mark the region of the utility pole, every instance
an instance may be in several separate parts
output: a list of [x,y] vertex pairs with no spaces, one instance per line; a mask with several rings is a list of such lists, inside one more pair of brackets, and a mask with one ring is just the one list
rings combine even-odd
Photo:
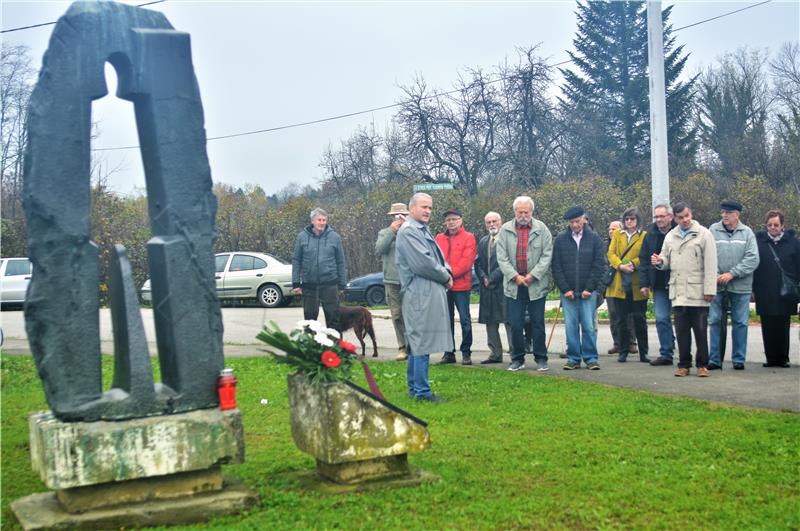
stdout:
[[661,0],[648,0],[647,5],[649,79],[650,99],[650,131],[651,155],[652,206],[659,204],[670,204],[667,131],[664,62],[662,17]]

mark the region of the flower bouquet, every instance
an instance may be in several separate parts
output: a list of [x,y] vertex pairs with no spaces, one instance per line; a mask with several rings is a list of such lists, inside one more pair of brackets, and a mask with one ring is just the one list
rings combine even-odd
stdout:
[[313,384],[349,379],[352,366],[356,356],[356,346],[343,340],[339,332],[333,329],[324,327],[320,322],[313,320],[303,320],[298,322],[296,327],[287,334],[280,329],[275,322],[270,321],[256,337],[268,345],[286,353],[282,355],[267,349],[276,361],[288,364],[296,368],[296,372],[307,375]]

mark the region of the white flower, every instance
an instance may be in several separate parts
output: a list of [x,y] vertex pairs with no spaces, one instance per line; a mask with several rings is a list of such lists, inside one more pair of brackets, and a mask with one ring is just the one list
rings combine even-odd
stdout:
[[334,342],[324,333],[319,332],[314,335],[314,340],[318,343],[324,346],[329,347],[334,346]]
[[298,321],[295,329],[300,330],[304,330],[308,328],[315,332],[319,332],[324,329],[324,328],[320,322],[315,320],[302,320]]
[[268,405],[269,403],[268,399],[264,398],[263,397],[260,401],[261,405]]
[[324,328],[324,329],[320,331],[323,332],[329,336],[333,337],[337,339],[340,339],[341,337],[340,333],[336,330],[331,328]]

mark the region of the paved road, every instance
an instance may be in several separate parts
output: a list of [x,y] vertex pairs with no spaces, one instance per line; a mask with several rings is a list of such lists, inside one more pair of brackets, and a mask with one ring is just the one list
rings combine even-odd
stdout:
[[[762,368],[764,358],[760,326],[751,325],[748,336],[748,362],[746,371],[733,371],[728,363],[723,371],[715,371],[708,380],[694,377],[677,379],[673,375],[674,367],[654,367],[638,362],[635,355],[629,356],[629,363],[619,364],[613,356],[601,355],[601,371],[561,371],[564,361],[557,356],[566,350],[563,327],[560,323],[555,329],[550,347],[550,371],[544,375],[528,370],[533,375],[567,377],[617,386],[635,388],[656,392],[779,410],[800,412],[800,351],[797,340],[797,326],[792,331],[792,369]],[[269,309],[232,307],[223,309],[225,353],[228,357],[263,355],[255,336],[265,323],[273,320],[283,329],[291,329],[302,316],[302,309],[297,307]],[[5,337],[3,352],[7,354],[27,354],[28,349],[22,311],[7,310],[0,313],[0,321]],[[396,353],[394,332],[390,322],[388,310],[377,310],[373,312],[380,361],[391,361]],[[113,353],[113,345],[110,312],[102,309],[100,319],[101,336],[103,352]],[[485,327],[474,322],[473,361],[479,361],[487,356]],[[152,310],[145,308],[142,313],[151,353],[156,353],[155,336]],[[608,324],[600,324],[598,346],[603,354],[612,346]],[[655,352],[659,344],[653,324],[649,326],[651,352]],[[351,331],[344,338],[357,343]],[[473,365],[472,370],[486,369],[487,366]],[[372,347],[368,339],[367,356],[371,355]],[[472,315],[477,316],[477,305],[472,305]],[[503,369],[504,366],[490,365],[491,370]],[[458,343],[460,332],[457,325],[456,338]],[[548,335],[552,325],[548,322]],[[548,305],[558,305],[555,300]]]

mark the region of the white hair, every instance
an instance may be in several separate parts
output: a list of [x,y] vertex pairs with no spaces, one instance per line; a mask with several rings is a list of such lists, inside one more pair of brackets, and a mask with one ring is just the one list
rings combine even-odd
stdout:
[[502,216],[498,213],[494,211],[489,211],[484,217],[484,221],[488,220],[490,217],[494,217],[495,216],[501,219],[502,221]]
[[310,220],[314,220],[315,218],[319,216],[323,216],[327,219],[329,217],[327,212],[323,209],[319,207],[313,209],[310,213]]
[[532,212],[534,209],[534,203],[533,199],[529,196],[519,196],[515,198],[512,204],[512,209],[515,210],[521,203],[526,203],[530,205]]
[[432,201],[432,197],[428,194],[423,192],[416,192],[412,197],[409,202],[409,208],[416,205],[418,199],[422,198],[426,198]]

